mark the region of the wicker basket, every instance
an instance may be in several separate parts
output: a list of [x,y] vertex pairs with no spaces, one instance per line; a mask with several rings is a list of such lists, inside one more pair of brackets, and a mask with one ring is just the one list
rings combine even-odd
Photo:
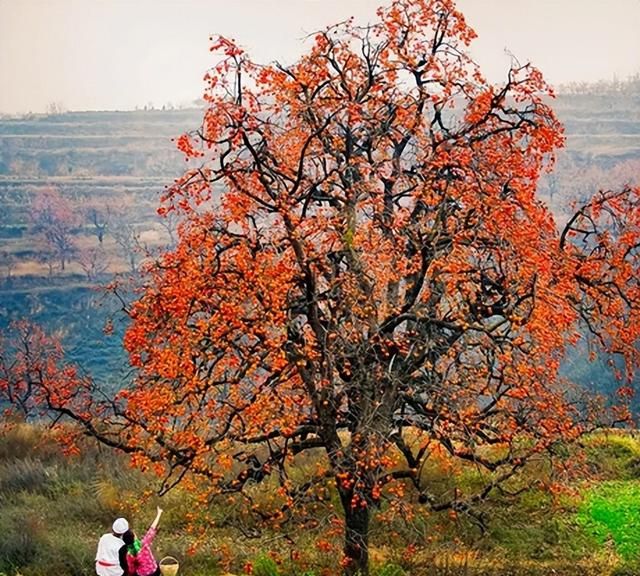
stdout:
[[160,571],[163,576],[176,576],[179,568],[179,563],[177,559],[171,556],[166,556],[160,560],[159,565]]

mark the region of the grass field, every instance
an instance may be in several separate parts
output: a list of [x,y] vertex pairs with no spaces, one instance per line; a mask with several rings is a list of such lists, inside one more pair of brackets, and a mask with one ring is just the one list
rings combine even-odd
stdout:
[[[216,521],[213,526],[190,520],[197,505],[192,494],[178,488],[160,499],[154,495],[155,478],[131,469],[121,456],[88,443],[80,456],[64,458],[42,428],[22,424],[0,435],[0,574],[30,576],[88,576],[94,573],[93,556],[97,540],[116,516],[124,515],[141,531],[152,518],[156,502],[167,510],[155,546],[157,558],[168,554],[179,558],[183,576],[253,573],[258,576],[327,576],[339,573],[340,539],[339,531],[287,529],[248,533],[239,531],[235,509],[220,503],[206,511]],[[583,441],[584,474],[573,478],[567,489],[556,493],[535,489],[515,499],[495,496],[485,504],[490,529],[483,535],[463,518],[427,513],[416,505],[410,522],[399,517],[373,524],[371,554],[374,576],[430,575],[501,575],[524,576],[542,575],[621,576],[635,574],[640,566],[640,438],[628,434],[608,432],[594,435]],[[330,506],[318,511],[317,524],[339,522],[339,514]]]

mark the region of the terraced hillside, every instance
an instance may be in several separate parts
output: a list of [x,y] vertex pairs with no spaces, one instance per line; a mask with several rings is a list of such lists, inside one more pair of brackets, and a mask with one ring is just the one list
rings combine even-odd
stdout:
[[[113,303],[98,309],[95,286],[119,273],[135,272],[143,258],[148,257],[172,240],[174,222],[159,219],[156,212],[160,191],[184,170],[184,160],[170,139],[199,126],[201,110],[147,110],[123,112],[72,112],[63,114],[0,119],[0,327],[19,317],[35,318],[51,330],[61,331],[66,343],[82,366],[102,374],[113,374],[123,362],[120,346],[109,345],[106,353],[95,354],[104,318],[113,311]],[[554,105],[566,127],[567,149],[559,155],[556,171],[542,180],[540,193],[562,220],[570,201],[586,196],[598,188],[620,186],[640,179],[640,90],[616,93],[559,95]],[[122,325],[116,325],[116,334],[121,333]]]
[[[200,110],[153,110],[122,112],[81,112],[0,120],[0,198],[3,208],[0,214],[0,280],[5,288],[17,285],[28,288],[44,284],[92,281],[92,276],[134,269],[145,250],[168,241],[167,223],[163,226],[155,214],[159,192],[182,171],[184,162],[170,139],[199,125]],[[640,94],[560,95],[554,105],[566,128],[567,148],[560,156],[556,172],[543,183],[540,190],[560,213],[568,201],[590,193],[594,188],[620,185],[632,180],[640,165],[640,98]],[[68,265],[64,270],[46,250],[51,251],[34,216],[34,205],[39,194],[47,188],[55,189],[74,214],[69,223]],[[99,271],[90,269],[91,251],[99,253],[102,261]]]
[[[132,252],[163,243],[166,233],[155,214],[159,191],[182,171],[182,159],[170,139],[197,124],[198,111],[137,111],[133,112],[88,112],[5,120],[0,122],[0,197],[4,209],[0,215],[0,236],[4,285],[15,286],[16,278],[29,277],[29,282],[20,282],[23,287],[61,282],[77,282],[92,274],[86,268],[87,251],[99,251],[108,266],[99,272],[109,273],[135,267],[137,257]],[[60,266],[47,264],[46,252],[57,247],[48,246],[46,237],[34,216],[38,196],[48,189],[54,189],[72,213],[67,226],[70,238],[69,265],[63,272]]]
[[576,158],[588,159],[604,167],[610,168],[623,161],[640,158],[640,92],[626,94],[578,95],[559,95],[553,105],[565,127],[567,138],[567,151]]
[[[0,329],[16,319],[29,318],[61,337],[71,358],[100,379],[117,385],[126,364],[120,342],[125,320],[116,318],[113,338],[105,339],[102,331],[106,318],[115,315],[119,304],[104,297],[96,287],[114,274],[133,272],[145,256],[170,240],[169,223],[158,218],[156,211],[160,190],[182,172],[184,162],[170,139],[197,125],[199,111],[89,112],[0,120]],[[54,232],[64,232],[67,242],[64,271],[60,262],[59,246],[47,239],[47,231],[36,215],[48,193],[54,201],[50,211],[61,221]]]

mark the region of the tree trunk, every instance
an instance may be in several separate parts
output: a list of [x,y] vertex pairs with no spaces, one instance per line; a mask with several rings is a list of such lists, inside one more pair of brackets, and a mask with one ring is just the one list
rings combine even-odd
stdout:
[[370,515],[368,507],[360,508],[362,507],[352,508],[350,498],[348,502],[343,501],[343,507],[345,511],[345,535],[344,554],[348,562],[344,568],[344,576],[369,576],[368,551],[368,536]]

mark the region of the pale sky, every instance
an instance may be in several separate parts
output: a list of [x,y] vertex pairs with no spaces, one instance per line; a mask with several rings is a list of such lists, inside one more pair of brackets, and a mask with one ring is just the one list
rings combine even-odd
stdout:
[[[254,60],[291,62],[303,49],[302,40],[307,34],[352,15],[362,22],[372,19],[382,0],[0,0],[0,113],[41,112],[52,102],[60,102],[70,110],[130,109],[150,103],[155,105],[189,103],[202,94],[202,75],[214,63],[208,50],[210,34],[220,33],[233,38],[250,51]],[[472,45],[472,53],[490,80],[502,80],[509,64],[506,48],[522,62],[532,61],[551,83],[621,78],[640,72],[640,0],[458,0],[458,5],[480,37]]]

